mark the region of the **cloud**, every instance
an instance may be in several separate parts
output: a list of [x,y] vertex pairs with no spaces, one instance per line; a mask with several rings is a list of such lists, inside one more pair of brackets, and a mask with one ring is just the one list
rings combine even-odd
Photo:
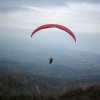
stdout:
[[78,3],[85,3],[92,4],[96,4],[100,3],[100,0],[66,0],[65,2]]
[[4,4],[18,6],[18,5],[21,6],[32,6],[36,7],[36,6],[40,7],[41,5],[41,7],[54,6],[66,6],[64,7],[68,6],[68,3],[84,3],[95,4],[99,4],[100,2],[100,0],[1,0],[0,3],[0,4]]
[[18,11],[22,11],[29,10],[29,8],[27,7],[20,6],[8,5],[0,4],[0,12],[2,13],[6,13]]
[[[100,15],[100,4],[92,4],[86,3],[88,4],[82,3],[69,3],[69,6],[47,6],[49,7],[43,6],[29,6],[24,4],[24,6],[12,6],[10,5],[6,7],[7,8],[3,10],[5,11],[0,10],[3,12],[8,12],[6,13],[1,13],[0,15],[0,19],[3,19],[1,20],[0,21],[0,27],[11,27],[22,28],[26,28],[33,29],[40,25],[48,23],[55,23],[64,25],[71,29],[75,32],[89,32],[87,33],[94,32],[100,32],[100,19],[99,21]],[[66,0],[62,1],[64,2]],[[92,0],[91,1],[92,3]]]
[[1,2],[0,0],[0,12],[5,13],[17,11],[22,10],[22,11],[25,10],[29,10],[28,6],[29,8],[29,6],[34,7],[46,7],[44,8],[53,7],[69,7],[69,6],[71,3],[78,4],[76,3],[80,4],[84,3],[88,4],[86,3],[95,4],[99,4],[100,2],[100,0],[27,0],[29,1],[25,0],[16,1],[14,0],[8,0],[10,1],[6,0],[2,0]]
[[27,0],[29,1],[25,0],[19,0],[21,1],[17,0],[19,1],[11,0],[7,1],[9,0],[3,0],[1,1],[0,2],[2,4],[8,4],[15,5],[28,6],[39,6],[37,7],[42,6],[46,6],[44,7],[49,6],[56,6],[54,5],[59,6],[66,6],[65,1],[67,0]]

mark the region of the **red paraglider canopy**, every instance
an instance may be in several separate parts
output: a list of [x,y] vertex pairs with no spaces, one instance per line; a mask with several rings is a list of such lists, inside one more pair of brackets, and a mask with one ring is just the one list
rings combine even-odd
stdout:
[[57,28],[69,33],[73,38],[75,41],[76,43],[76,38],[74,34],[71,30],[64,26],[57,24],[44,24],[46,25],[42,25],[38,27],[32,32],[31,36],[32,38],[33,34],[35,34],[37,31],[48,28]]

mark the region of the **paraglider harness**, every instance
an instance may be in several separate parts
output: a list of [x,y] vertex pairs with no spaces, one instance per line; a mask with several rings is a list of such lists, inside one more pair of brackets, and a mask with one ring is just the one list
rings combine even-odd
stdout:
[[53,58],[49,58],[50,63],[49,61],[50,65],[53,61]]

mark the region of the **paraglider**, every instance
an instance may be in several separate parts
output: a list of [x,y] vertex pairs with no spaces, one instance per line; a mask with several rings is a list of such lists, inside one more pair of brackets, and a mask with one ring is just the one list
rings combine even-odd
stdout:
[[42,25],[38,27],[32,32],[31,36],[32,38],[33,34],[35,34],[37,31],[48,28],[57,28],[62,30],[68,33],[72,36],[76,43],[76,38],[74,34],[71,30],[64,26],[57,24],[44,24],[46,25]]
[[[69,36],[70,34],[76,43],[76,38],[74,34],[71,30],[64,26],[57,24],[45,24],[43,25],[42,25],[38,27],[32,32],[31,37],[37,32],[43,29],[52,28],[57,28],[62,30],[68,33],[69,33]],[[50,63],[51,64],[53,60],[53,58],[51,58],[49,59]]]

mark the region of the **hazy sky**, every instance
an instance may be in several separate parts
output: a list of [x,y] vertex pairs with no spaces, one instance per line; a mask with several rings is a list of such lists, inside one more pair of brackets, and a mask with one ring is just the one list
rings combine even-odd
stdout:
[[[69,48],[86,51],[95,52],[100,53],[100,0],[0,0],[0,35],[13,36],[20,37],[24,37],[29,39],[32,32],[35,28],[43,24],[50,23],[54,23],[63,25],[71,29],[76,36],[77,40],[76,44],[68,34],[62,34],[65,33],[60,30],[56,29],[51,29],[42,31],[33,37],[36,38],[38,40],[44,37],[45,41],[50,40],[54,41],[58,38],[56,37],[60,37],[60,41],[64,40],[67,47]],[[49,36],[52,35],[52,38]],[[48,35],[46,34],[47,32],[48,34]]]

